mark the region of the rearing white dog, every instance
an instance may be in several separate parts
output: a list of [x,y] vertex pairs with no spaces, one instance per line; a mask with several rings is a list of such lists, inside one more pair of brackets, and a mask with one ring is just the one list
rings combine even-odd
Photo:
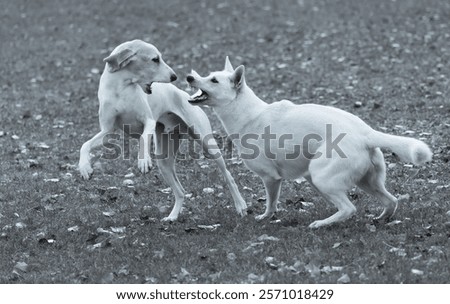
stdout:
[[[378,219],[392,217],[397,207],[397,199],[385,189],[386,170],[383,155],[380,148],[388,148],[398,155],[401,160],[419,165],[431,160],[432,153],[426,144],[416,139],[385,134],[374,130],[356,116],[333,107],[310,104],[296,105],[286,100],[269,104],[259,99],[246,84],[244,74],[245,69],[242,65],[234,70],[227,56],[224,70],[202,77],[194,71],[186,79],[191,86],[200,89],[191,98],[190,103],[200,105],[208,105],[213,108],[228,133],[239,140],[234,141],[247,167],[262,178],[266,191],[266,209],[264,214],[257,216],[257,220],[271,217],[276,212],[282,179],[295,179],[303,177],[339,210],[326,219],[314,221],[308,227],[315,228],[346,220],[354,214],[356,209],[346,195],[346,191],[355,185],[382,201],[384,209]],[[333,134],[338,135],[333,141]]]
[[115,48],[109,57],[104,59],[106,65],[100,80],[98,93],[99,103],[99,120],[101,131],[82,145],[80,152],[79,169],[83,178],[88,180],[93,171],[90,162],[90,150],[101,145],[106,135],[116,130],[123,131],[136,138],[140,138],[140,153],[138,161],[138,166],[142,173],[148,172],[151,166],[150,147],[152,136],[156,134],[155,153],[158,166],[163,177],[172,189],[175,196],[175,204],[169,216],[164,218],[165,221],[173,221],[177,219],[184,201],[184,190],[177,177],[175,169],[175,159],[180,143],[180,135],[188,134],[202,141],[203,149],[208,155],[213,155],[215,161],[223,175],[232,195],[237,212],[242,216],[246,214],[246,204],[240,193],[234,180],[226,168],[225,163],[216,142],[212,136],[212,131],[207,115],[199,108],[188,104],[189,94],[168,83],[177,79],[175,73],[163,60],[159,51],[152,45],[139,40],[133,40],[122,44]]

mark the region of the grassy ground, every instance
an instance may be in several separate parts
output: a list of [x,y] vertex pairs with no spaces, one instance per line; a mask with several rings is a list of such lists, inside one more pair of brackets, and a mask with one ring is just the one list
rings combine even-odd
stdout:
[[[449,88],[450,66],[450,5],[448,1],[311,1],[141,1],[20,1],[2,1],[0,36],[2,60],[0,107],[0,283],[236,283],[247,282],[280,283],[449,283],[449,202],[450,117]],[[344,223],[313,231],[306,226],[315,219],[327,217],[335,211],[304,183],[285,182],[281,194],[282,208],[274,222],[256,223],[252,216],[263,211],[263,202],[258,201],[264,194],[262,183],[241,164],[228,160],[228,165],[253,213],[242,220],[235,214],[229,194],[214,164],[206,160],[178,162],[180,180],[191,195],[179,222],[164,225],[159,220],[168,214],[173,202],[173,196],[160,190],[167,188],[156,169],[146,176],[139,175],[134,152],[129,160],[113,161],[102,159],[99,150],[95,173],[91,181],[83,181],[76,170],[80,145],[98,131],[96,92],[103,59],[119,42],[139,38],[156,44],[179,76],[178,87],[185,89],[184,77],[193,67],[201,74],[222,68],[225,55],[229,55],[235,65],[246,64],[248,84],[267,101],[287,98],[299,103],[309,102],[334,105],[358,115],[375,128],[391,133],[421,138],[433,148],[434,161],[420,168],[408,167],[386,154],[389,165],[387,188],[402,199],[395,220],[388,225],[373,223],[370,218],[381,211],[379,204],[356,188],[350,194],[358,209],[357,215]],[[123,186],[124,175],[135,173],[133,188]],[[207,110],[215,131],[225,134],[213,114]],[[204,187],[213,187],[215,193],[203,194]],[[199,226],[217,224],[216,228]]]

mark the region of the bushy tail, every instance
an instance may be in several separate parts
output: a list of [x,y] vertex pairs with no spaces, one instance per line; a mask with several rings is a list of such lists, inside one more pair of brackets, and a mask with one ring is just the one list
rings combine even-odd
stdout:
[[368,146],[375,148],[376,147],[385,148],[389,149],[397,155],[398,155],[401,160],[405,162],[410,162],[416,165],[421,165],[432,160],[432,152],[428,146],[423,142],[419,140],[412,138],[387,134],[380,132],[374,130],[370,136],[369,135]]

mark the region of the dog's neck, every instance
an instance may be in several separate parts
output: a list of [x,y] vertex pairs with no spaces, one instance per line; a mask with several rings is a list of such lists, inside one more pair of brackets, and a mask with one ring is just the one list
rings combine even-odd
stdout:
[[100,82],[100,88],[116,92],[118,91],[122,91],[128,88],[138,89],[140,90],[138,83],[138,79],[133,77],[130,75],[119,75],[122,71],[118,71],[111,74],[106,68],[101,77]]
[[241,88],[235,99],[227,105],[214,107],[214,110],[228,134],[240,134],[248,123],[259,116],[265,109],[269,105],[255,95],[251,88],[244,84]]

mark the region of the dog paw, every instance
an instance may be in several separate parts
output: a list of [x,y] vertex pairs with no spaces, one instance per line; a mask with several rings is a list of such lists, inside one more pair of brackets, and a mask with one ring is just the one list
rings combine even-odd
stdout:
[[243,201],[241,202],[240,202],[236,204],[235,205],[236,210],[238,214],[242,217],[245,217],[247,214],[247,206],[245,202]]
[[79,169],[81,175],[83,179],[88,180],[93,172],[93,171],[92,167],[88,164],[86,165],[80,166]]
[[243,208],[245,209],[238,210],[238,214],[242,217],[245,217],[247,214],[247,208]]
[[396,210],[396,208],[397,206],[390,208],[385,208],[382,213],[378,216],[373,219],[376,221],[383,221],[388,222],[393,216]]
[[259,215],[255,217],[256,222],[257,221],[260,221],[271,218],[273,215],[273,213],[265,213],[260,215]]
[[263,214],[261,215],[259,215],[255,217],[255,220],[258,221],[263,221],[261,220],[265,219],[266,216]]
[[173,222],[177,220],[177,217],[173,216],[168,215],[170,216],[165,217],[160,221],[165,222]]
[[308,226],[308,228],[313,229],[317,229],[321,227],[327,225],[324,223],[322,222],[324,221],[318,220],[316,221],[315,221]]
[[139,159],[138,162],[138,167],[140,171],[144,174],[148,173],[152,167],[151,157],[144,157],[143,159]]
[[380,215],[373,218],[373,221],[378,222],[383,222],[381,221],[387,222],[389,221],[389,217],[386,217],[386,215],[382,213],[381,215],[380,213]]

